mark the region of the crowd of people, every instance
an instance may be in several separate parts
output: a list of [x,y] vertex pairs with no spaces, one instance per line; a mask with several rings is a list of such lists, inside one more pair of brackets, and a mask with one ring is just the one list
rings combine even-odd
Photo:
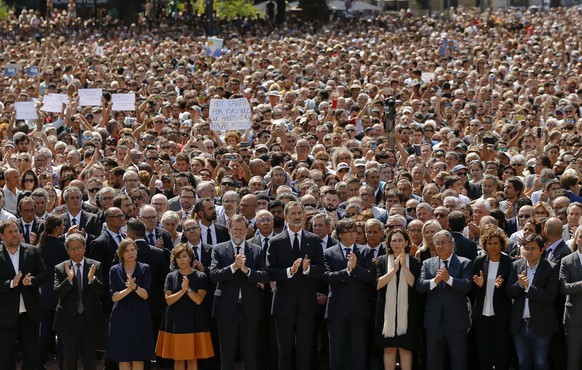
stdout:
[[[218,24],[224,45],[219,58],[205,56],[206,37],[191,36],[184,22],[138,23],[127,28],[108,18],[85,21],[56,12],[48,20],[30,10],[1,23],[0,174],[0,369],[42,369],[54,352],[62,369],[95,368],[98,354],[107,368],[232,369],[238,360],[248,369],[395,369],[397,362],[401,369],[580,369],[581,353],[577,347],[582,334],[582,199],[581,116],[582,72],[580,8],[509,9],[479,13],[460,7],[441,19],[405,13],[324,23],[291,21],[280,28],[262,27],[259,20],[239,19]],[[250,127],[245,130],[213,130],[208,106],[212,99],[247,98],[252,109]],[[136,93],[135,110],[113,111],[111,93]],[[78,91],[97,87],[103,91],[99,106],[82,106]],[[43,111],[44,95],[66,94],[60,113]],[[15,103],[33,101],[39,119],[18,119]]]

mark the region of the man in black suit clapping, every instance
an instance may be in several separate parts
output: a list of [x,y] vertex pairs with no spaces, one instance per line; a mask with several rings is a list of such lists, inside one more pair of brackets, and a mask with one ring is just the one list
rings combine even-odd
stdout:
[[[288,229],[272,239],[267,252],[267,267],[271,280],[276,281],[277,285],[274,295],[271,314],[275,317],[275,322],[279,361],[279,370],[288,370],[293,368],[307,370],[311,369],[311,357],[314,317],[318,309],[316,298],[317,289],[324,270],[323,265],[323,255],[318,235],[303,230],[304,214],[302,206],[297,202],[292,201],[285,206],[284,215],[288,225]],[[295,349],[296,359],[294,363],[292,356]]]
[[77,370],[77,360],[81,351],[85,370],[96,370],[96,353],[100,340],[104,338],[105,319],[101,303],[101,296],[105,294],[101,263],[95,260],[85,258],[86,241],[82,235],[75,233],[67,237],[65,243],[70,259],[59,264],[55,268],[54,287],[55,293],[59,300],[55,314],[54,327],[63,344],[64,364],[64,370]]

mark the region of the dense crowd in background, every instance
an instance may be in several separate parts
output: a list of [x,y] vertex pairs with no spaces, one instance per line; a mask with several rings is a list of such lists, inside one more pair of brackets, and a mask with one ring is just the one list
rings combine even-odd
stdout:
[[[96,368],[96,351],[107,368],[231,369],[237,360],[247,369],[394,369],[397,362],[401,369],[580,369],[582,330],[582,217],[581,176],[582,13],[579,8],[497,10],[478,13],[460,6],[442,17],[416,16],[406,11],[388,15],[333,17],[331,22],[302,22],[292,17],[280,27],[262,18],[216,21],[214,33],[225,40],[220,57],[206,56],[205,17],[185,15],[154,16],[150,7],[128,27],[109,15],[87,20],[78,18],[74,5],[63,11],[49,10],[49,18],[29,9],[0,23],[0,162],[0,317],[0,368],[41,369],[55,355],[62,369],[76,369],[79,352],[85,369]],[[208,107],[212,99],[247,98],[252,108],[250,127],[243,131],[213,131]],[[111,94],[136,93],[135,110],[113,111]],[[80,106],[79,89],[103,88],[100,106]],[[16,120],[15,102],[33,101],[40,119]],[[43,95],[67,94],[60,113],[43,112]]]

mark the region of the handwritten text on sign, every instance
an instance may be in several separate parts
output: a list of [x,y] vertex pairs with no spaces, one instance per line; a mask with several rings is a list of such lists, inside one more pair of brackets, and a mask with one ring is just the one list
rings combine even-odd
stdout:
[[251,108],[247,98],[239,98],[237,99],[222,100],[218,99],[212,99],[209,106],[210,126],[211,130],[244,130],[251,127]]

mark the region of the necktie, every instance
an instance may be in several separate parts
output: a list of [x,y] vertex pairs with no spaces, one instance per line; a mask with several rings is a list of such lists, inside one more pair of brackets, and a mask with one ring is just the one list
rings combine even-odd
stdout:
[[76,275],[78,292],[79,294],[79,301],[77,309],[77,313],[80,314],[84,311],[84,308],[82,300],[82,293],[83,289],[82,282],[83,284],[82,278],[81,265],[80,263],[76,263],[77,270],[75,274]]
[[71,224],[73,225],[77,225],[77,221],[76,218],[72,218],[71,220]]
[[193,247],[194,258],[195,260],[199,260],[198,247],[196,246]]
[[[444,266],[447,270],[448,272],[448,267],[449,261],[447,260],[443,260],[445,261],[442,261],[444,265]],[[443,279],[440,284],[442,288],[446,288],[446,283]]]
[[25,233],[24,238],[25,236],[25,241],[26,243],[30,243],[30,224],[25,224]]
[[295,233],[295,238],[293,242],[293,251],[294,257],[295,259],[299,258],[300,254],[299,240],[298,233]]
[[263,250],[265,250],[265,252],[268,248],[268,246],[269,238],[265,238],[264,241]]
[[122,235],[120,234],[117,235],[118,243],[119,244],[122,240]]
[[242,247],[238,246],[236,248],[236,255],[240,254],[240,250],[241,248]]
[[155,246],[154,234],[152,233],[151,232],[148,236],[148,238],[150,245]]
[[350,254],[351,250],[350,248],[344,248],[345,254],[346,259],[347,259],[349,254]]
[[210,245],[213,245],[212,235],[210,227],[209,229],[208,227],[207,232],[206,243]]

